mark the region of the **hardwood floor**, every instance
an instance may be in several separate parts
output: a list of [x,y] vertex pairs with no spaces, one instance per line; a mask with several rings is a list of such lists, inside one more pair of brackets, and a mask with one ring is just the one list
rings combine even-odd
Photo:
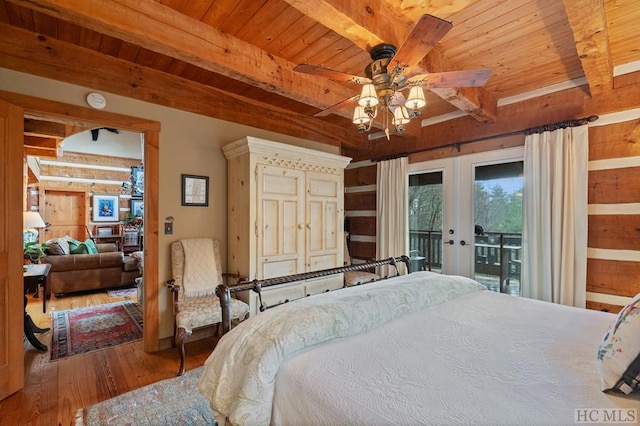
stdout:
[[[172,348],[152,354],[143,353],[142,340],[103,350],[52,361],[48,352],[37,351],[25,340],[24,350],[25,362],[25,388],[0,402],[0,425],[74,425],[77,410],[160,380],[175,377],[179,364],[177,349]],[[135,301],[136,297],[111,298],[104,292],[56,298],[52,297],[47,303],[47,314],[42,314],[42,299],[29,296],[27,310],[38,327],[49,327],[51,323],[51,312],[131,299]],[[187,370],[203,365],[216,343],[215,337],[187,343]],[[41,342],[50,347],[51,331],[38,336]]]

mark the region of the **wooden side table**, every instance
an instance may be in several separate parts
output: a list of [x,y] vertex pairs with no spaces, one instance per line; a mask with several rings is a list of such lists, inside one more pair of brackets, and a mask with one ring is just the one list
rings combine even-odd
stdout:
[[37,293],[39,285],[43,285],[43,313],[46,313],[46,286],[47,278],[51,268],[51,264],[44,264],[37,264],[25,265],[26,270],[23,273],[23,281],[25,294],[24,299],[25,312],[24,317],[24,333],[30,343],[37,349],[41,351],[47,351],[47,346],[43,344],[36,338],[35,333],[43,333],[49,331],[49,327],[44,329],[37,327],[27,312],[26,308],[28,301],[26,293],[35,287]]

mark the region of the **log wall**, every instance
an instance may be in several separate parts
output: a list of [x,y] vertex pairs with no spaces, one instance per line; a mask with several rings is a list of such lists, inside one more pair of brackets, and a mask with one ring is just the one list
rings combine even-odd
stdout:
[[71,191],[84,193],[88,200],[88,210],[85,215],[87,219],[86,225],[92,228],[96,225],[92,221],[92,194],[104,194],[119,195],[119,216],[120,222],[130,211],[131,194],[129,189],[123,189],[123,182],[131,183],[132,167],[140,167],[140,159],[127,158],[71,152],[64,152],[63,156],[56,159],[41,159],[39,181],[27,188],[28,204],[33,204],[33,195],[36,191],[38,195],[38,206],[30,206],[32,210],[38,209],[43,212],[46,201],[45,196],[46,190],[65,191]]

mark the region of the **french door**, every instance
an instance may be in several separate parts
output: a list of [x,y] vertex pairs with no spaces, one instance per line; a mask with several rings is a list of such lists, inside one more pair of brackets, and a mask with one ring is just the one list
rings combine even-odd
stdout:
[[522,192],[523,183],[522,170],[523,147],[513,148],[412,164],[409,165],[409,240],[412,269],[426,269],[447,274],[463,275],[478,280],[492,290],[518,294],[521,252]]

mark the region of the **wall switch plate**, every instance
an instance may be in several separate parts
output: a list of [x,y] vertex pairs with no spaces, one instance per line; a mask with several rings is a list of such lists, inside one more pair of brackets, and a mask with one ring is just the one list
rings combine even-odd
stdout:
[[165,222],[164,225],[164,234],[167,235],[172,235],[173,233],[173,223],[171,222]]

